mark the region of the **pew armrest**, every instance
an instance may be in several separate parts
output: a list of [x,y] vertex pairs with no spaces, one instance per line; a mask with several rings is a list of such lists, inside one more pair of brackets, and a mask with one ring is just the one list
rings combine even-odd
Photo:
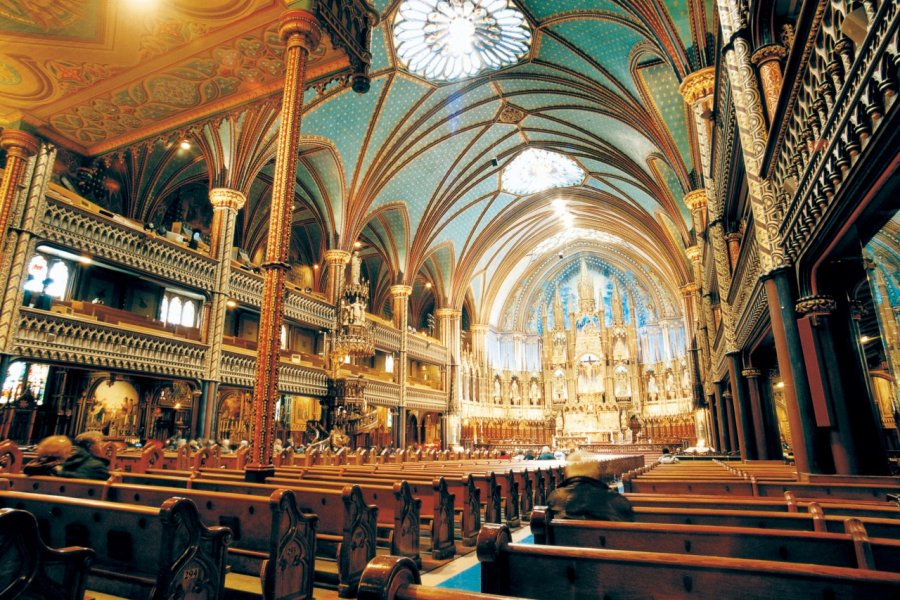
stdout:
[[358,593],[358,600],[395,600],[401,587],[412,584],[421,584],[421,579],[418,569],[413,561],[407,557],[387,556],[383,555],[374,557],[367,565],[361,577]]
[[533,535],[535,544],[547,544],[549,519],[549,508],[546,506],[536,506],[532,511],[530,519],[530,528]]

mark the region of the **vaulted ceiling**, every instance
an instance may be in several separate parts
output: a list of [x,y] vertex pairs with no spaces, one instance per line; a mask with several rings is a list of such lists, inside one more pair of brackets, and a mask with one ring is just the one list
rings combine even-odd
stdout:
[[[327,247],[351,248],[356,240],[364,242],[365,269],[375,284],[375,307],[383,305],[389,283],[405,281],[431,300],[418,300],[421,306],[465,307],[471,321],[494,322],[511,311],[522,327],[528,315],[516,289],[533,291],[570,271],[572,262],[589,255],[621,274],[622,281],[640,281],[645,299],[658,315],[679,304],[678,287],[691,279],[683,248],[691,243],[690,216],[681,199],[695,184],[696,155],[692,142],[692,123],[677,89],[685,75],[707,65],[716,12],[711,0],[513,0],[534,30],[531,51],[519,64],[454,83],[433,83],[408,73],[397,61],[391,31],[399,0],[373,0],[378,19],[372,35],[371,89],[363,96],[332,80],[346,70],[346,58],[326,40],[311,58],[313,85],[305,94],[293,248],[297,261],[315,263]],[[202,181],[241,187],[249,196],[237,240],[252,254],[265,240],[282,65],[276,25],[284,0],[158,0],[159,7],[137,19],[125,0],[0,0],[0,125],[28,126],[82,157],[101,158],[118,185],[111,208],[144,219],[181,186]],[[521,197],[503,191],[499,178],[506,165],[527,147],[545,148],[574,158],[587,174],[581,185]],[[605,232],[608,236],[560,236],[565,230]],[[184,137],[196,143],[182,151],[172,143]],[[570,217],[562,221],[555,200],[562,200]]]

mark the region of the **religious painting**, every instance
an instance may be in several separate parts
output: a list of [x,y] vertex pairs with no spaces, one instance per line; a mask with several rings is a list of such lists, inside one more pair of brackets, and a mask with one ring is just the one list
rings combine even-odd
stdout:
[[110,437],[118,437],[135,434],[138,420],[138,393],[132,383],[112,377],[97,384],[94,388],[89,401],[85,424],[85,431],[99,431]]

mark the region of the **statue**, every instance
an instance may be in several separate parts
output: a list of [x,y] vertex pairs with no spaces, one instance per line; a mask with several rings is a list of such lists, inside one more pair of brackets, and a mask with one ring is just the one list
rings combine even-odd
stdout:
[[529,396],[531,405],[538,405],[540,398],[540,391],[537,382],[532,379]]
[[512,379],[510,392],[511,404],[516,405],[521,404],[521,397],[518,379]]
[[498,404],[502,402],[501,391],[501,386],[499,378],[494,378],[494,390],[493,395],[495,403]]
[[353,285],[360,285],[361,267],[361,259],[358,251],[354,251],[351,257],[350,264],[350,283]]

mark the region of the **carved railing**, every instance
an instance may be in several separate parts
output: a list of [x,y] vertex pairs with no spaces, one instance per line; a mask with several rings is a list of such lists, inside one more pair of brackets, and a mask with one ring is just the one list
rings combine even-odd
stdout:
[[748,300],[760,276],[760,266],[757,240],[753,234],[752,224],[747,226],[748,235],[744,239],[737,264],[734,270],[731,287],[729,291],[728,303],[735,319],[739,319],[742,315]]
[[399,401],[400,389],[398,383],[373,380],[369,379],[367,382],[364,393],[366,401],[370,404],[384,406],[397,406]]
[[[279,391],[285,393],[321,396],[327,394],[327,377],[324,371],[313,367],[291,364],[282,361],[279,366]],[[256,354],[249,352],[235,352],[226,348],[222,355],[221,370],[222,380],[224,384],[242,387],[253,387],[254,383],[256,363]]]
[[379,349],[395,352],[400,350],[400,331],[379,322],[375,321],[374,332],[376,347]]
[[202,378],[206,346],[198,342],[172,337],[162,332],[158,334],[136,330],[132,327],[114,325],[23,307],[15,336],[13,353],[19,356],[52,362],[63,362],[88,367],[134,371],[184,378]]
[[445,364],[447,360],[447,351],[445,347],[436,341],[418,336],[414,334],[408,334],[407,348],[408,354],[411,358],[425,361],[436,364]]
[[[319,328],[330,328],[334,326],[335,320],[335,312],[333,307],[324,301],[304,294],[298,291],[288,288],[286,292],[284,311],[285,317],[303,324]],[[242,304],[259,308],[262,302],[263,279],[261,275],[234,266],[231,271],[230,288],[230,296]]]
[[747,295],[747,300],[741,312],[736,314],[738,315],[735,327],[735,334],[736,344],[738,348],[746,347],[751,342],[751,338],[764,316],[768,314],[767,297],[763,283],[758,278]]
[[787,82],[794,81],[792,88],[781,91],[777,113],[782,116],[774,123],[763,167],[764,174],[774,180],[781,193],[785,211],[780,233],[787,257],[794,261],[806,247],[815,229],[827,220],[823,217],[832,210],[842,183],[848,179],[859,156],[895,107],[898,88],[900,4],[891,0],[869,0],[857,3],[866,15],[865,37],[858,46],[842,32],[852,30],[843,23],[851,2],[835,0],[831,2],[819,2],[815,11],[805,15],[810,21],[808,37],[797,39],[787,67]]
[[448,400],[448,396],[447,392],[436,390],[432,390],[408,386],[406,392],[406,404],[408,408],[429,410],[433,409],[442,410],[446,408]]
[[77,252],[81,252],[161,278],[202,290],[210,290],[213,286],[216,261],[189,248],[135,228],[127,223],[117,221],[110,212],[108,216],[70,204],[64,200],[48,196],[38,236]]

